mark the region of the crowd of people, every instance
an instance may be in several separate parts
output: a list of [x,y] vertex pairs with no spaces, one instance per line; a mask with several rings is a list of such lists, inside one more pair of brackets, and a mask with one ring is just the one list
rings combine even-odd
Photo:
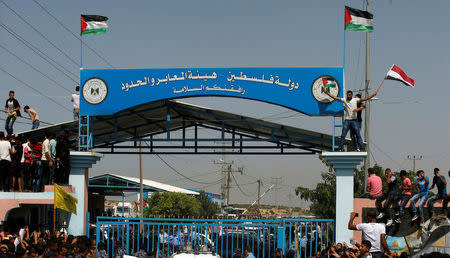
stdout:
[[[9,97],[6,101],[4,112],[8,115],[5,121],[5,130],[7,136],[12,136],[14,132],[14,124],[17,118],[22,116],[21,113],[21,107],[19,101],[15,97],[15,92],[11,90],[9,93]],[[28,105],[24,105],[23,111],[28,115],[31,122],[31,129],[34,130],[39,128],[40,124],[39,116],[36,110],[32,108]],[[71,101],[73,105],[73,116],[74,120],[78,120],[79,116],[79,104],[80,100],[79,89],[81,89],[77,85],[75,93],[71,95]]]
[[[428,202],[428,206],[431,216],[437,216],[436,210],[434,203],[442,199],[443,203],[441,216],[447,217],[447,208],[450,197],[447,193],[446,188],[447,182],[445,176],[442,175],[439,168],[434,168],[434,176],[431,182],[423,170],[417,171],[416,177],[412,183],[405,170],[400,171],[400,179],[397,179],[389,168],[385,170],[385,182],[387,185],[387,190],[383,195],[383,180],[376,174],[374,168],[368,168],[369,177],[367,183],[367,194],[361,197],[367,197],[376,200],[376,206],[379,213],[377,219],[387,218],[386,226],[390,227],[394,223],[402,223],[405,207],[409,201],[412,212],[412,221],[420,220],[422,226],[425,220],[423,208],[426,202]],[[387,211],[389,207],[395,208],[395,214],[392,219]],[[435,187],[437,188],[437,193],[431,196],[429,191]],[[418,193],[412,196],[412,191],[414,187],[418,187]],[[448,174],[450,178],[450,170]]]
[[44,190],[44,186],[55,183],[62,184],[68,184],[69,180],[70,166],[70,147],[73,142],[68,139],[69,134],[66,130],[58,137],[54,134],[50,133],[46,133],[44,137],[30,138],[26,139],[18,135],[14,135],[6,136],[4,132],[0,130],[0,191],[6,192],[11,191],[20,191],[18,192],[28,191],[39,192]]

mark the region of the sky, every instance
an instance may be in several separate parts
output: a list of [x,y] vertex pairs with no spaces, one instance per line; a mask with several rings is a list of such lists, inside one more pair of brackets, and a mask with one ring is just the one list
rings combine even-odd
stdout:
[[[109,17],[108,33],[83,38],[107,63],[85,47],[83,53],[83,68],[109,68],[108,63],[117,68],[251,67],[308,66],[341,66],[343,61],[343,26],[345,5],[360,9],[364,9],[363,0],[341,1],[330,0],[308,1],[229,0],[225,1],[208,0],[124,1],[108,0],[86,1],[67,1],[45,0],[39,2],[48,12],[59,20],[71,33],[58,23],[32,0],[24,1],[0,0],[0,95],[6,100],[9,90],[14,90],[21,105],[29,105],[38,111],[41,121],[53,124],[72,119],[70,97],[79,79],[80,45],[79,38],[79,14],[95,14]],[[370,34],[371,61],[370,66],[371,88],[378,87],[392,63],[397,65],[416,81],[416,88],[409,88],[396,81],[386,81],[371,108],[371,124],[372,162],[395,170],[412,169],[412,162],[405,157],[410,154],[423,155],[423,160],[417,161],[416,167],[425,170],[430,177],[434,166],[448,172],[450,152],[448,130],[450,123],[448,117],[448,81],[445,75],[450,67],[448,20],[450,12],[450,2],[445,0],[426,1],[414,0],[370,0],[370,9],[374,16],[374,32]],[[230,202],[248,203],[256,199],[256,178],[262,178],[264,190],[271,185],[272,177],[282,177],[277,194],[279,204],[301,206],[308,205],[295,196],[294,186],[312,187],[320,181],[320,173],[327,169],[316,156],[229,156],[225,158],[244,168],[244,175],[234,175],[246,194],[241,193],[234,184]],[[332,122],[331,117],[310,117],[273,105],[231,98],[196,98],[184,100],[191,103],[258,118],[269,117],[270,121],[331,134]],[[165,161],[184,174],[206,182],[214,182],[221,178],[220,167],[214,163],[220,156],[163,155]],[[345,77],[347,89],[358,90],[364,88],[364,33],[347,32]],[[144,178],[190,188],[203,188],[208,191],[220,193],[220,185],[199,185],[182,179],[154,155],[145,155],[144,160]],[[108,155],[91,170],[90,175],[109,173],[138,176],[138,155]],[[47,62],[11,35],[5,28],[27,41],[41,55],[49,56],[53,61]],[[15,126],[16,133],[31,127],[26,119],[19,119]],[[261,202],[275,204],[275,191],[271,191]],[[34,67],[30,68],[9,52],[14,54]],[[5,3],[28,23],[24,23]],[[5,114],[0,114],[0,119],[5,119]]]

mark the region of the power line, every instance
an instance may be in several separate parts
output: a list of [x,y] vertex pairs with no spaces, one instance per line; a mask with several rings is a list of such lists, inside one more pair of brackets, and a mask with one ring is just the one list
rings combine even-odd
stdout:
[[[62,73],[71,80],[75,82],[75,83],[79,83],[70,76],[67,74],[69,73],[76,77],[78,76],[76,75],[69,70],[41,51],[41,50],[34,46],[32,44],[16,33],[6,25],[2,23],[0,26],[20,42],[26,46],[35,53],[51,65],[56,69]],[[56,65],[60,66],[61,68],[57,67]],[[60,69],[64,69],[66,71],[64,71]],[[51,60],[52,62],[48,61]]]
[[[30,121],[31,122],[22,122],[20,123],[28,124],[32,124],[31,121],[31,118],[23,116],[18,116],[18,118],[20,118],[25,119]],[[55,125],[52,123],[46,122],[39,119],[39,122],[47,125]],[[4,119],[0,118],[0,119],[5,121],[7,119]],[[5,111],[4,113],[6,113]],[[17,120],[16,122],[18,122]]]
[[39,94],[47,98],[51,101],[64,109],[68,110],[67,111],[71,112],[73,111],[69,109],[61,104],[57,102],[51,98],[45,95],[41,92],[27,83],[26,83],[10,73],[2,68],[1,66],[0,69],[0,70],[7,74],[19,82],[35,91]]
[[[189,178],[195,178],[211,174],[215,174],[220,171],[214,171],[212,172],[203,173],[201,174],[192,176]],[[167,183],[175,181],[186,180],[186,179],[181,178],[177,178],[175,179],[174,179],[163,181],[163,183]],[[221,178],[220,180],[222,180]]]
[[7,48],[0,44],[0,47],[16,58],[30,67],[34,70],[36,71],[59,86],[64,89],[70,93],[71,93],[71,91],[63,86],[63,85],[58,82],[54,79],[50,77],[44,73],[42,72],[31,64],[27,62],[21,58],[11,51],[7,49]]
[[233,173],[231,173],[232,176],[237,186],[241,193],[248,197],[252,197],[254,195],[250,195],[246,193],[242,190],[235,177]]
[[12,8],[3,0],[0,0],[4,5],[18,17],[36,32],[50,44],[55,48],[62,54],[66,57],[73,63],[76,65],[80,65],[79,64],[63,51],[53,43],[43,34],[38,30],[24,18],[19,14]]
[[203,182],[195,180],[192,179],[186,176],[177,170],[166,161],[158,154],[155,155],[167,166],[173,171],[184,178],[188,180],[199,184],[204,184],[206,185],[211,184],[216,182]]
[[[41,9],[51,17],[60,25],[78,40],[80,40],[79,36],[78,36],[74,33],[68,28],[56,17],[36,0],[33,0]],[[89,49],[97,56],[106,63],[112,68],[114,68],[114,66],[109,62],[95,50],[88,45],[87,43],[83,42],[82,41],[83,45],[84,45]]]
[[372,141],[370,142],[381,152],[385,155],[400,168],[401,168],[401,166],[398,162],[391,158],[391,156],[385,152]]

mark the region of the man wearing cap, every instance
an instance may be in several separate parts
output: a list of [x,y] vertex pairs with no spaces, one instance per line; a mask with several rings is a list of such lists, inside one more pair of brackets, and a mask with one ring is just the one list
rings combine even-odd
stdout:
[[6,244],[2,244],[1,246],[0,244],[0,257],[10,257],[8,253],[8,246]]

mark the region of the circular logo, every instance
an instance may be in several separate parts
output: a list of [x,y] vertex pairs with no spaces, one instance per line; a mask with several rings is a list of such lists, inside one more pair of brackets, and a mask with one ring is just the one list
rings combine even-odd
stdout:
[[335,96],[338,96],[339,94],[340,89],[339,84],[335,78],[331,76],[325,75],[319,77],[313,82],[311,90],[312,92],[313,97],[320,103],[326,104],[330,103],[334,101],[334,99],[328,96],[325,92],[326,91]]
[[99,104],[105,100],[108,94],[108,89],[107,85],[103,79],[96,77],[88,79],[85,83],[84,83],[82,91],[83,98],[90,104],[95,105]]

